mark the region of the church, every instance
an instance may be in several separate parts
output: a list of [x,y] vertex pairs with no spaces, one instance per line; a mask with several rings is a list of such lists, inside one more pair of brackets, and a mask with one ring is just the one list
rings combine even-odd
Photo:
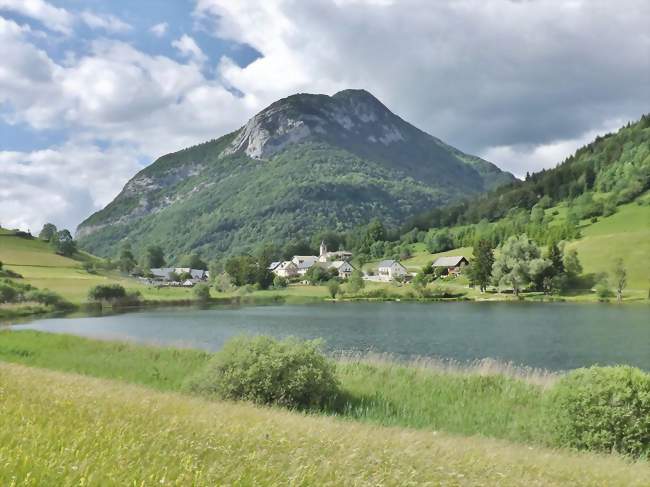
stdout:
[[320,262],[337,261],[344,261],[349,262],[351,259],[353,254],[351,252],[343,250],[333,252],[329,252],[326,245],[323,240],[320,245],[320,249],[318,261]]

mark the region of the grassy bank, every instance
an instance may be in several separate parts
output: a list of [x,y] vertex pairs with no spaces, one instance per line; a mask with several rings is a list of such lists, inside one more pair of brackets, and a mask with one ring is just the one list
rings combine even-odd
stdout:
[[435,484],[454,485],[612,485],[641,486],[650,483],[650,469],[645,462],[632,463],[617,457],[517,446],[502,441],[479,438],[462,438],[440,433],[376,427],[240,404],[206,401],[178,394],[157,392],[140,386],[8,364],[0,364],[0,482],[4,485],[415,485]]
[[[430,363],[407,366],[384,360],[348,359],[337,361],[337,374],[347,398],[347,404],[343,411],[335,412],[347,418],[382,425],[438,430],[469,435],[480,435],[545,445],[547,440],[544,424],[543,398],[545,387],[553,381],[554,375],[481,367],[445,367]],[[211,354],[195,350],[150,347],[126,343],[93,340],[67,335],[25,331],[0,331],[0,360],[110,379],[117,379],[164,391],[182,391],[183,381],[205,366]]]

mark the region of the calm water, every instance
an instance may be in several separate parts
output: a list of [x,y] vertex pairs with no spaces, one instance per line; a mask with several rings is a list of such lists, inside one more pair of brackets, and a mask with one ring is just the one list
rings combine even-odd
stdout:
[[189,346],[217,351],[229,337],[242,334],[265,334],[281,337],[292,335],[304,338],[325,338],[329,350],[388,352],[402,358],[421,356],[451,358],[464,361],[488,357],[530,366],[558,370],[598,364],[628,363],[650,370],[650,308],[642,306],[508,303],[345,303],[332,304],[286,305],[230,308],[222,307],[203,310],[188,308],[161,309],[98,317],[62,318],[37,321],[20,327],[53,332],[61,332],[99,338],[125,339],[137,342]]

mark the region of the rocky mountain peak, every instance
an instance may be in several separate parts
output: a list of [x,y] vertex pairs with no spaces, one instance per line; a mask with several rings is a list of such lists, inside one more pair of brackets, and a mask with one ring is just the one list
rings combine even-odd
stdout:
[[253,159],[269,159],[289,145],[308,139],[349,139],[353,137],[362,137],[373,143],[389,144],[405,140],[405,135],[398,125],[401,120],[389,111],[380,101],[364,89],[349,89],[338,92],[332,96],[307,94],[298,94],[279,100],[257,114],[242,128],[229,146],[222,152],[222,156],[242,152]]

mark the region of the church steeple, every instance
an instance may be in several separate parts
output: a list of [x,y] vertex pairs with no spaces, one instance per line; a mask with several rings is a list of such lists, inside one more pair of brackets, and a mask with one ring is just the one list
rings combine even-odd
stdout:
[[320,252],[319,261],[323,262],[327,260],[327,253],[328,253],[326,245],[324,241],[325,240],[323,240],[320,245]]

